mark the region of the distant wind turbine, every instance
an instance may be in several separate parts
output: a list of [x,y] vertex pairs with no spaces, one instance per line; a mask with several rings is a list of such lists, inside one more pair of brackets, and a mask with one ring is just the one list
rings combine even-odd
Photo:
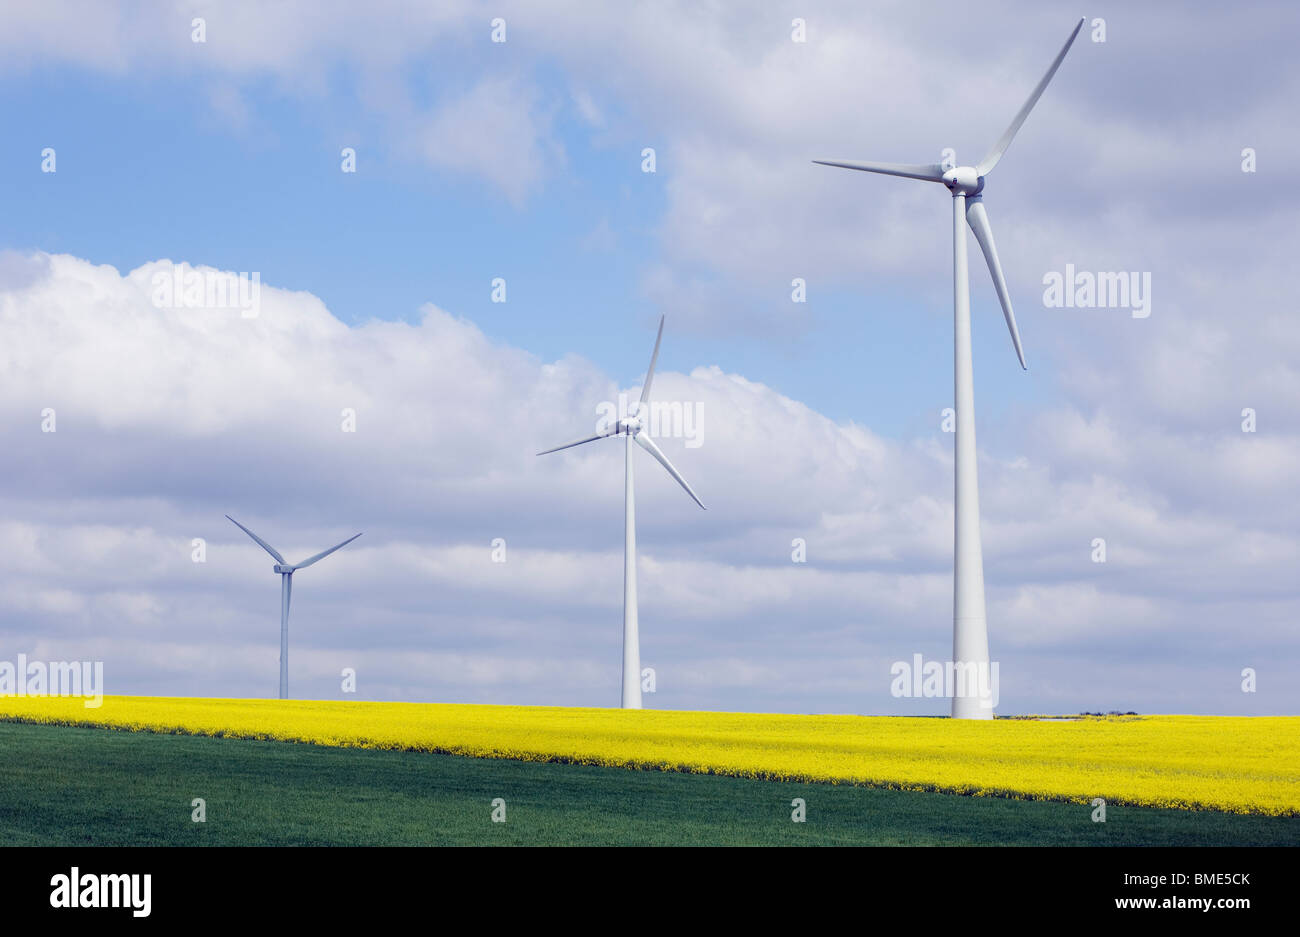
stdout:
[[626,709],[640,709],[642,704],[636,581],[636,561],[633,463],[631,445],[634,441],[652,455],[684,489],[701,509],[705,507],[693,490],[651,438],[645,434],[645,420],[648,415],[648,400],[665,321],[662,316],[657,337],[639,402],[629,415],[594,435],[573,441],[539,453],[538,456],[589,443],[606,437],[620,435],[625,437],[625,569],[622,685],[621,706]]
[[[956,440],[955,445],[955,520],[953,664],[988,668],[989,659],[978,498],[966,234],[965,228],[968,223],[985,256],[1021,368],[1027,368],[1009,294],[983,203],[985,178],[997,164],[1058,69],[1085,21],[1081,18],[1053,62],[1005,132],[976,167],[963,166],[947,170],[940,164],[903,164],[815,160],[818,164],[941,183],[951,191],[953,202],[955,377]],[[993,718],[993,711],[974,694],[953,695],[951,715],[955,718]]]
[[280,699],[288,699],[288,624],[293,572],[310,566],[361,536],[360,533],[295,565],[288,564],[277,550],[249,529],[228,515],[228,519],[242,530],[277,561],[272,570],[282,576],[280,679]]

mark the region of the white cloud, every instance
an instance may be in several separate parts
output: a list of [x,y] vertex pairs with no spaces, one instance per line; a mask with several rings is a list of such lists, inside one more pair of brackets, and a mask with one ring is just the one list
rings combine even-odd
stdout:
[[[332,668],[343,659],[361,661],[364,693],[375,697],[606,704],[616,698],[621,611],[621,449],[615,442],[535,458],[620,389],[614,381],[578,358],[549,363],[486,339],[472,324],[429,305],[416,325],[378,320],[347,328],[313,296],[262,284],[261,314],[154,307],[149,284],[166,260],[124,274],[70,256],[12,259],[0,306],[9,389],[0,404],[10,483],[0,526],[0,633],[8,646],[71,659],[100,654],[119,691],[257,694],[273,691],[278,589],[267,558],[221,515],[230,512],[296,559],[364,528],[366,536],[297,578],[290,654],[301,695],[338,695]],[[765,386],[714,366],[675,372],[669,350],[656,379],[656,399],[703,405],[703,445],[665,438],[661,444],[711,508],[702,513],[650,459],[637,462],[643,649],[664,687],[654,706],[904,712],[887,694],[889,660],[943,655],[951,633],[951,437],[896,443],[857,423],[837,423]],[[1151,662],[1129,705],[1158,710],[1182,701],[1189,669],[1283,666],[1293,653],[1295,527],[1264,513],[1242,512],[1236,498],[1199,498],[1188,512],[1168,478],[1250,478],[1253,500],[1286,498],[1297,447],[1272,438],[1125,437],[1106,418],[1065,409],[1042,417],[1048,430],[1003,456],[985,446],[981,469],[992,642],[1010,682],[1040,695],[1004,696],[1009,708],[1097,705],[1098,676],[1044,692],[1034,676],[1067,646],[1122,668],[1144,654]],[[1131,466],[1162,458],[1163,486],[1132,478]],[[1295,706],[1294,690],[1276,689],[1264,704],[1274,711]],[[1092,537],[1108,539],[1108,563],[1090,561]],[[41,433],[40,410],[57,408],[58,432]],[[808,564],[791,563],[792,538],[806,539]],[[340,431],[343,406],[357,409],[357,433]],[[207,540],[207,563],[191,563],[192,538]],[[491,562],[493,538],[507,540],[507,563]],[[1205,706],[1237,704],[1223,690]]]
[[488,79],[439,107],[428,121],[423,132],[423,156],[430,165],[459,172],[480,175],[500,189],[516,204],[521,204],[552,166],[563,159],[563,149],[551,136],[549,115],[543,112],[534,87],[528,83],[504,79]]

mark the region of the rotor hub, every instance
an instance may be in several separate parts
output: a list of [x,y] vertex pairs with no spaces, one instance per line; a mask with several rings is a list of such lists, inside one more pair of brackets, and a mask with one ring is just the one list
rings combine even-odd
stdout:
[[639,416],[629,416],[619,421],[618,426],[620,435],[636,436],[643,428],[643,423]]
[[273,568],[274,572],[281,574],[289,574],[293,572],[294,568],[288,565],[276,564]]
[[984,177],[980,176],[974,167],[964,166],[951,169],[945,172],[942,177],[944,185],[949,188],[953,195],[973,196],[981,193],[984,186]]

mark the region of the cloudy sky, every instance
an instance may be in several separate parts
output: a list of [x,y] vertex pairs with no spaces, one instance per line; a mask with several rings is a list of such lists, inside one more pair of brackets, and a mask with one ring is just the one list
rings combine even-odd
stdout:
[[[340,670],[355,668],[359,698],[607,706],[619,702],[623,455],[614,441],[538,458],[533,453],[592,430],[601,405],[639,391],[660,314],[668,317],[654,396],[693,415],[693,439],[668,429],[659,442],[710,508],[702,513],[644,452],[637,455],[642,659],[658,676],[652,708],[944,714],[947,701],[892,698],[890,663],[951,653],[952,441],[941,412],[952,404],[951,207],[942,187],[815,166],[812,158],[975,163],[1003,130],[1081,15],[1086,28],[985,190],[1031,370],[1020,371],[979,252],[971,245],[972,316],[989,634],[1005,713],[1100,710],[1293,714],[1300,705],[1300,505],[1300,341],[1293,283],[1297,242],[1283,169],[1299,163],[1297,10],[1288,5],[989,3],[960,29],[936,29],[933,9],[912,3],[496,4],[308,3],[101,4],[46,1],[0,12],[0,423],[6,482],[0,495],[0,659],[104,660],[108,693],[274,697],[277,690],[279,585],[269,558],[222,516],[231,513],[297,561],[363,529],[363,538],[295,578],[290,657],[294,697],[342,698]],[[1137,274],[1147,309],[1051,306],[1044,282],[1065,271]],[[161,292],[160,283],[257,273],[256,313]],[[1257,670],[1258,692],[1242,693],[1242,669]]]

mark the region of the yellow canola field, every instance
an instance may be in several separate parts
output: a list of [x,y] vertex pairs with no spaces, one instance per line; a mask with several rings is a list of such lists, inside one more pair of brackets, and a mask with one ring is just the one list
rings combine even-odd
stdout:
[[752,778],[874,785],[898,789],[1087,803],[1100,796],[1108,803],[1300,816],[1300,717],[1143,716],[1056,722],[1014,719],[979,722],[933,718],[763,714],[369,702],[178,698],[106,697],[101,708],[87,709],[80,698],[0,697],[0,719],[255,739],[727,775]]

